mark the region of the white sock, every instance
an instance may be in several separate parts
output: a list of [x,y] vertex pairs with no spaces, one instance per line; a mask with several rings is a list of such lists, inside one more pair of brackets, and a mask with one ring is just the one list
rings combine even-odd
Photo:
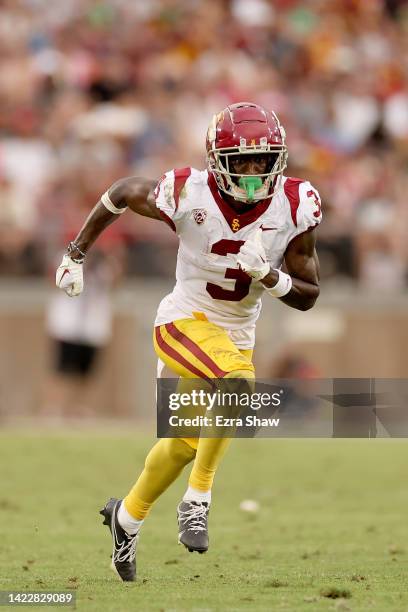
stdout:
[[193,501],[201,503],[206,502],[209,506],[211,503],[211,490],[204,492],[197,490],[190,486],[188,486],[187,490],[183,497],[183,501]]
[[121,526],[128,534],[133,535],[137,533],[140,529],[145,519],[140,520],[136,519],[132,516],[129,513],[126,509],[124,504],[122,500],[118,513],[118,521]]

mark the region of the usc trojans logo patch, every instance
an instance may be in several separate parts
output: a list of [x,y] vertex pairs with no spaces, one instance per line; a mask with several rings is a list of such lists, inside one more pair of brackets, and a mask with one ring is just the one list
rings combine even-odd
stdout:
[[193,209],[192,213],[195,221],[198,225],[203,224],[207,216],[207,211],[204,209]]
[[232,230],[235,232],[239,230],[240,228],[240,220],[238,218],[234,218],[232,221],[231,226]]

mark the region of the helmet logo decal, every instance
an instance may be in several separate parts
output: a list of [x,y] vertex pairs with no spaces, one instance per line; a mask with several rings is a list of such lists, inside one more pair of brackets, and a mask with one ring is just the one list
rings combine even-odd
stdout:
[[193,209],[192,214],[195,221],[198,225],[203,224],[207,216],[207,212],[205,209],[201,208],[196,208],[198,209]]
[[216,133],[217,117],[218,116],[214,115],[210,124],[208,128],[207,135],[208,140],[212,148],[216,147],[215,146]]
[[240,220],[238,218],[234,218],[232,221],[231,226],[232,230],[235,232],[239,230],[240,228]]

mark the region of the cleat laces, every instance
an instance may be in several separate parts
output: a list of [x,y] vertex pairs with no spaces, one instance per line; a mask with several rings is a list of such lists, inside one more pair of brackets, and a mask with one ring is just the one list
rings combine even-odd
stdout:
[[202,504],[197,504],[189,502],[190,506],[188,510],[179,510],[179,516],[180,522],[189,524],[182,526],[186,526],[190,530],[197,532],[206,530],[206,517],[208,509],[206,505]]
[[119,542],[117,537],[116,530],[115,526],[113,525],[114,536],[115,540],[115,546],[114,561],[122,563],[127,562],[131,563],[135,560],[136,552],[136,546],[138,538],[138,534],[132,535],[124,532],[125,539],[121,542]]
[[128,562],[132,563],[135,559],[136,553],[137,535],[131,536],[126,533],[127,541],[122,542],[120,546],[115,552],[115,556],[114,560],[121,563]]

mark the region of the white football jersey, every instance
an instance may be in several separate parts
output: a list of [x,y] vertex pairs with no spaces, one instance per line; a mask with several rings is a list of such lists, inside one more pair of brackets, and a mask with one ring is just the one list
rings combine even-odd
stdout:
[[260,281],[255,281],[238,268],[230,255],[237,254],[242,245],[258,227],[263,230],[262,238],[268,261],[273,268],[280,268],[287,246],[294,237],[319,224],[321,220],[321,203],[317,190],[306,180],[283,177],[272,199],[259,203],[249,211],[237,214],[223,199],[211,174],[191,168],[184,168],[167,172],[158,183],[155,193],[157,206],[163,217],[179,237],[179,246],[176,273],[176,284],[172,293],[165,297],[159,305],[155,325],[161,325],[181,318],[194,317],[196,313],[204,313],[209,320],[226,329],[239,348],[250,348],[254,347],[255,325],[261,309],[261,298],[265,289]]

